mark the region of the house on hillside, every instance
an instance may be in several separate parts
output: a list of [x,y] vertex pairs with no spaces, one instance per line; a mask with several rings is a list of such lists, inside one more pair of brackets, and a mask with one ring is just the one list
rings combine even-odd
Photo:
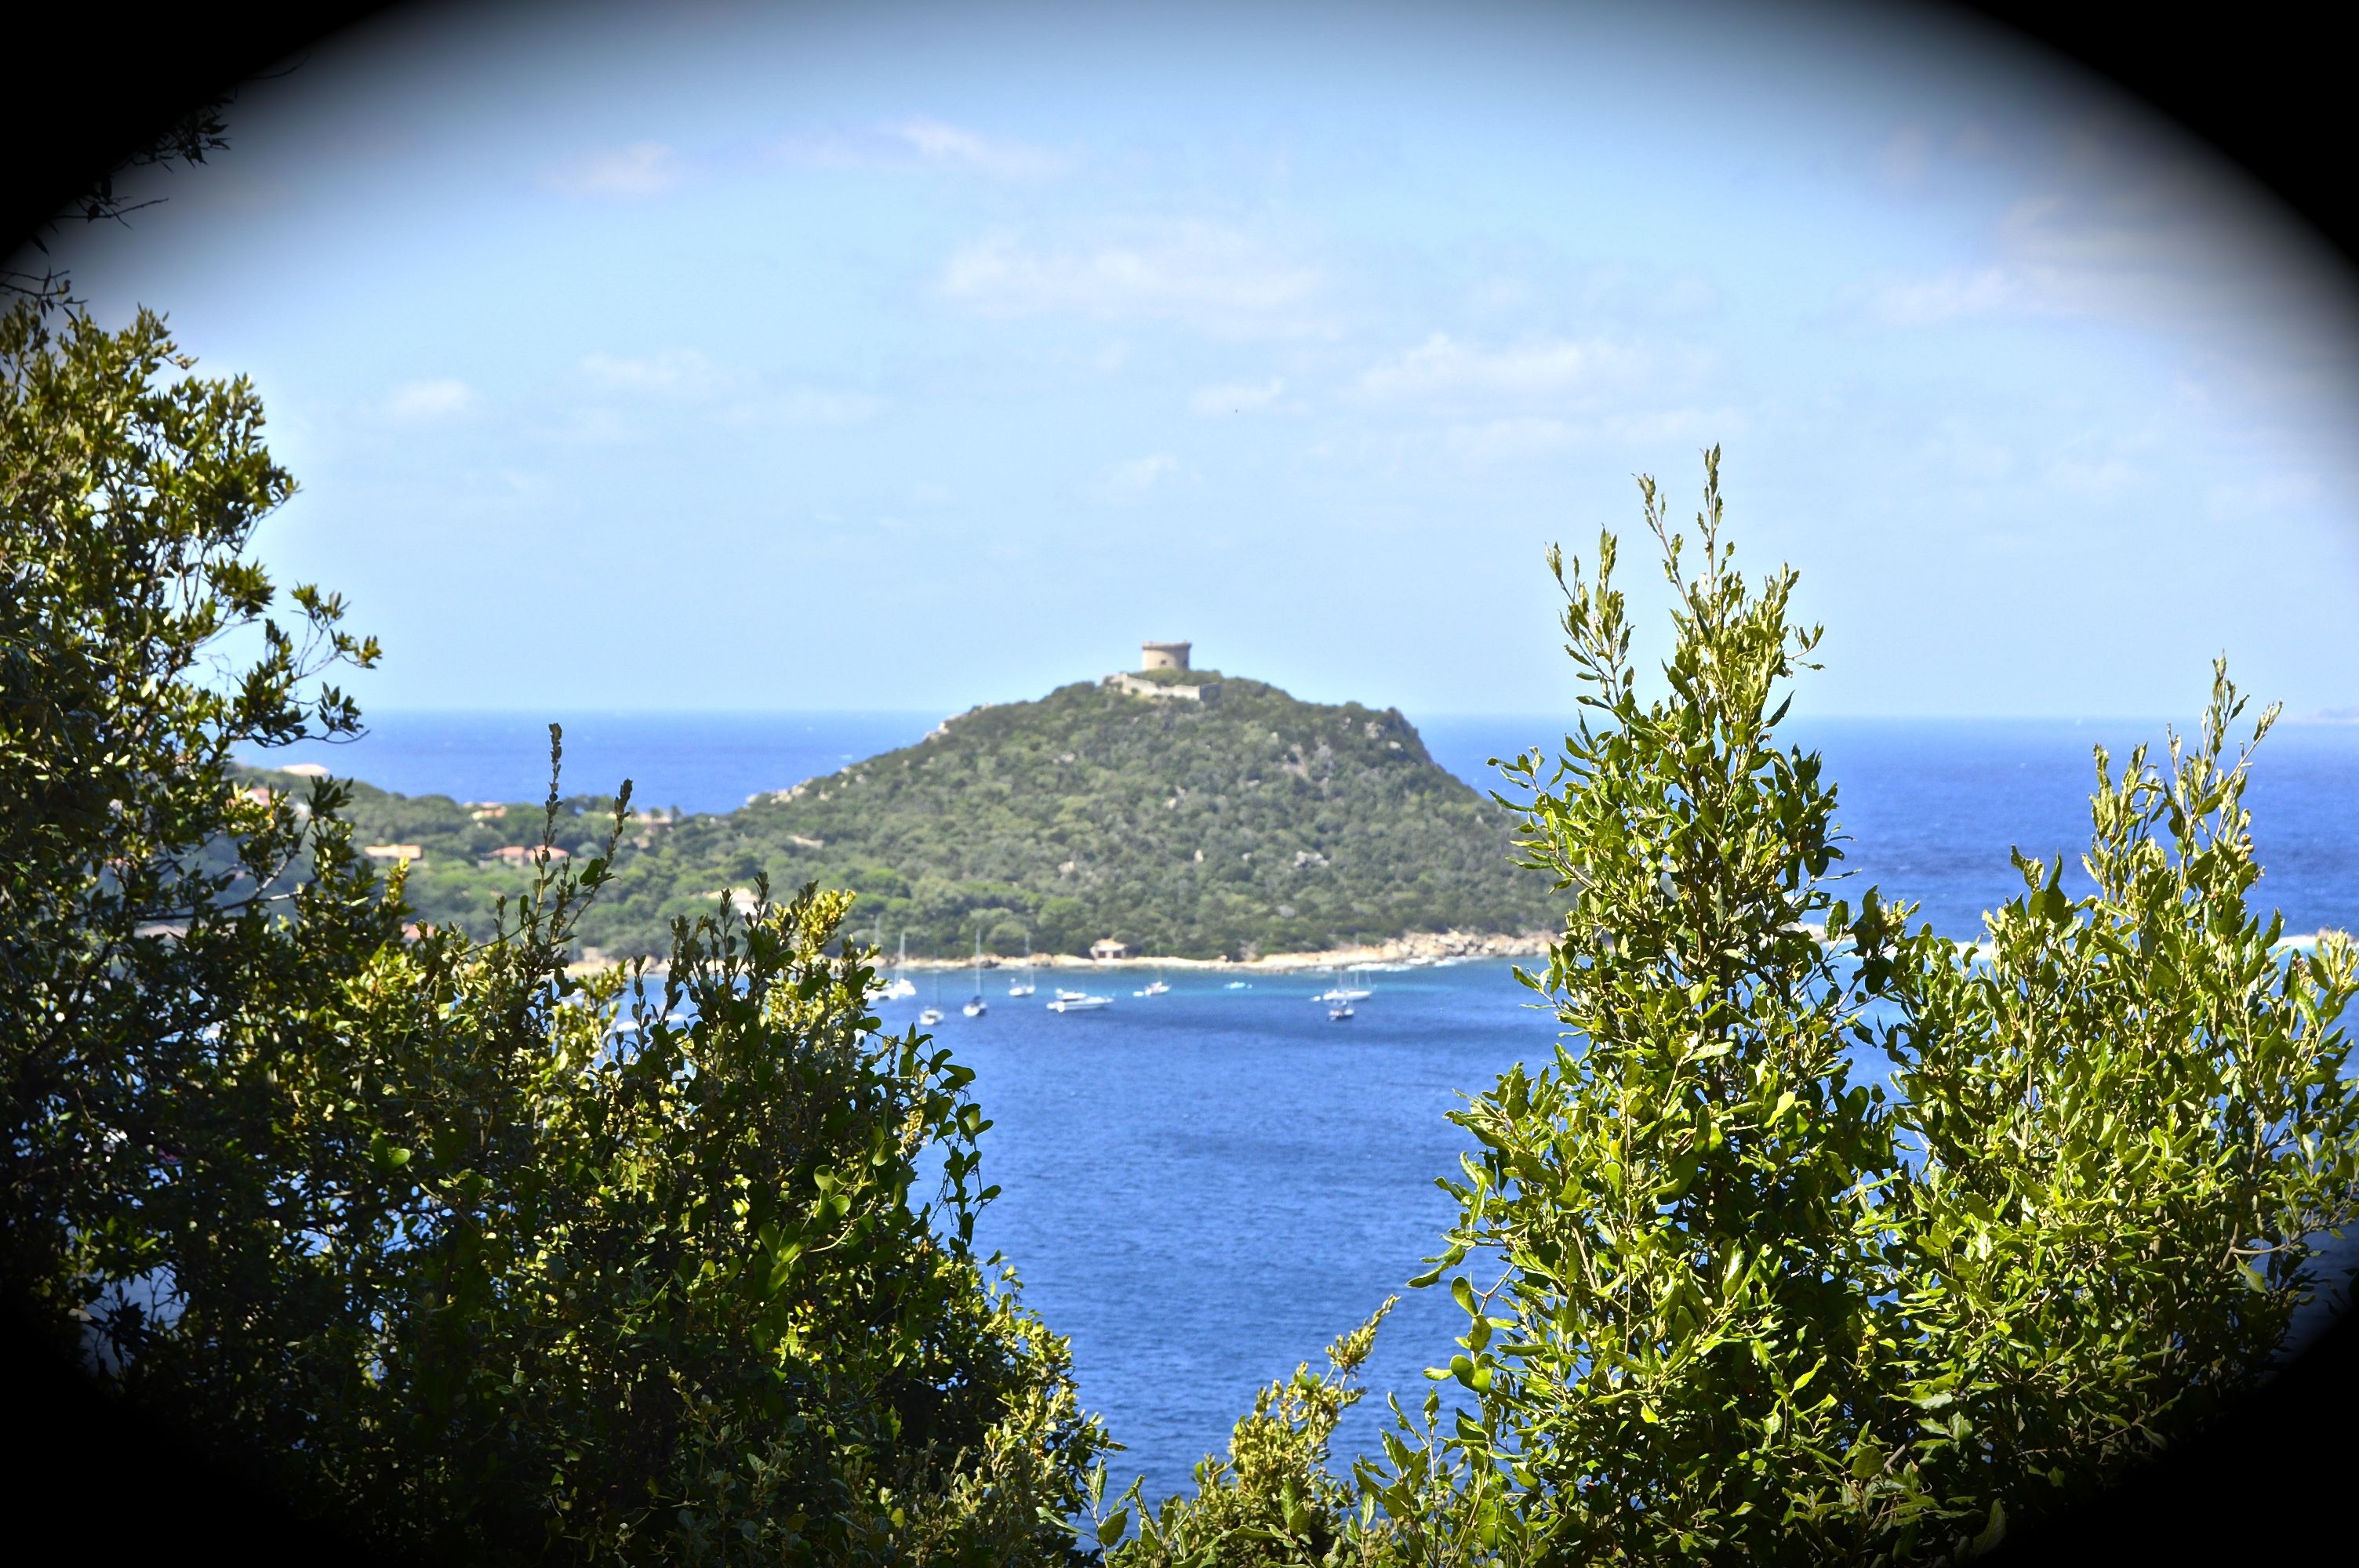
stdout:
[[1128,945],[1110,936],[1097,940],[1091,946],[1090,956],[1094,960],[1107,960],[1126,957],[1130,951]]
[[372,861],[408,862],[421,860],[424,857],[422,848],[416,844],[379,844],[364,846],[363,854]]
[[[478,863],[484,866],[502,865],[521,869],[532,864],[539,852],[539,846],[510,845],[495,849]],[[569,851],[561,848],[551,846],[547,852],[552,861],[569,859]]]

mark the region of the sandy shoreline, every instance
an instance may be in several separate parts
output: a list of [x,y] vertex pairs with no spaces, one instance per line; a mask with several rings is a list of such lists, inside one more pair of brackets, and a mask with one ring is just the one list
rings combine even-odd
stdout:
[[[1418,966],[1467,959],[1534,956],[1547,951],[1552,935],[1541,932],[1521,935],[1451,932],[1414,934],[1378,944],[1314,951],[1265,955],[1250,960],[1186,958],[1145,955],[1103,959],[1066,955],[1040,955],[1032,960],[1038,968],[1065,970],[1162,968],[1229,971],[1240,973],[1290,971],[1358,966]],[[965,969],[973,967],[973,959],[911,959],[907,966],[912,969]],[[1021,968],[1022,959],[985,959],[985,968]]]
[[[1412,934],[1378,944],[1316,951],[1266,955],[1247,961],[1145,956],[1102,959],[1066,955],[1037,955],[1032,961],[1038,968],[1066,971],[1157,968],[1223,971],[1239,974],[1272,973],[1353,967],[1418,967],[1473,959],[1533,957],[1547,952],[1554,934],[1535,932],[1519,935],[1454,932]],[[910,958],[905,964],[908,970],[962,970],[973,968],[973,959]],[[602,958],[569,966],[569,972],[582,973],[611,968],[614,961]],[[1023,959],[984,957],[983,967],[988,969],[1021,968]],[[888,957],[879,967],[887,970],[894,967]],[[659,972],[662,966],[650,963],[649,972]]]

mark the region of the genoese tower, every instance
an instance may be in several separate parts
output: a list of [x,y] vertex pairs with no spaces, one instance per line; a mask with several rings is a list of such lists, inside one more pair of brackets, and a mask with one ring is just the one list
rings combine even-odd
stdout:
[[1159,673],[1188,674],[1192,670],[1190,662],[1191,643],[1184,641],[1148,641],[1142,643],[1142,662],[1138,673],[1118,673],[1103,676],[1101,684],[1105,687],[1154,700],[1212,701],[1220,696],[1221,685],[1217,680],[1176,682],[1151,678]]

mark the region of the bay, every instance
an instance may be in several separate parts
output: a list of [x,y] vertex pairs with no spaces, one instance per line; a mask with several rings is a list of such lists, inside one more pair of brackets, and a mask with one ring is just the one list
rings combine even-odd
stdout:
[[[1112,1466],[1117,1486],[1144,1474],[1150,1498],[1186,1488],[1195,1462],[1219,1451],[1257,1388],[1310,1361],[1392,1293],[1402,1296],[1368,1363],[1370,1394],[1337,1436],[1338,1461],[1375,1447],[1386,1392],[1414,1409],[1431,1387],[1422,1369],[1447,1361],[1460,1314],[1440,1291],[1404,1292],[1453,1211],[1434,1178],[1453,1173],[1465,1141],[1445,1114],[1516,1063],[1546,1061],[1560,1027],[1501,962],[1381,972],[1351,1022],[1336,1023],[1310,998],[1324,978],[1260,974],[1237,991],[1220,975],[1174,969],[1169,995],[1136,998],[1144,972],[1109,969],[1089,979],[1115,1002],[1103,1011],[1053,1015],[1038,997],[1008,999],[1006,971],[985,974],[988,1013],[965,1019],[966,974],[919,977],[919,996],[885,1006],[886,1025],[903,1027],[938,993],[949,1015],[934,1032],[978,1073],[973,1093],[995,1124],[984,1139],[984,1180],[1003,1186],[976,1238],[1020,1271],[1027,1301],[1071,1343],[1083,1399],[1127,1447]],[[2092,748],[2160,740],[2163,726],[2145,721],[1822,720],[1791,726],[1791,740],[1821,752],[1837,784],[1853,890],[1873,881],[1953,936],[1978,935],[1981,912],[2021,890],[2006,851],[2066,858],[2068,888],[2086,886],[2076,860],[2087,841]],[[567,791],[587,793],[635,777],[640,804],[713,812],[919,738],[940,719],[934,713],[586,713],[564,714]],[[2284,725],[2262,746],[2248,798],[2263,876],[2255,901],[2284,911],[2289,933],[2359,923],[2359,726]],[[477,799],[536,798],[547,789],[547,719],[533,715],[405,712],[375,717],[369,737],[342,748],[299,747],[255,761],[313,761],[394,790]],[[1430,718],[1419,725],[1437,761],[1479,788],[1497,783],[1486,762],[1561,735],[1560,719],[1512,715]]]

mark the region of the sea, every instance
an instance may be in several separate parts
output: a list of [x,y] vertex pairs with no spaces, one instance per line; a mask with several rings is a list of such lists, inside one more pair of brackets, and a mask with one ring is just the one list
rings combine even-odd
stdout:
[[[1133,968],[1088,977],[1112,1006],[1063,1015],[1046,1010],[1060,973],[1044,969],[1036,997],[1008,998],[1006,970],[981,975],[986,1012],[969,1019],[970,973],[919,973],[917,997],[882,1005],[893,1029],[937,1001],[947,1015],[933,1033],[978,1074],[973,1091],[993,1124],[983,1139],[984,1180],[1004,1189],[978,1225],[977,1242],[1017,1271],[1027,1302],[1070,1343],[1082,1400],[1125,1446],[1110,1465],[1115,1489],[1142,1476],[1150,1500],[1184,1489],[1263,1385],[1323,1361],[1323,1346],[1397,1296],[1364,1375],[1369,1393],[1337,1433],[1335,1469],[1379,1445],[1388,1394],[1414,1412],[1435,1385],[1423,1371],[1447,1363],[1462,1316],[1440,1290],[1406,1290],[1455,1211],[1435,1179],[1452,1174],[1468,1141],[1446,1114],[1516,1063],[1548,1060],[1561,1027],[1502,960],[1373,971],[1349,1021],[1330,1021],[1320,973],[1257,974],[1240,986],[1218,972],[1170,969],[1168,993],[1139,996],[1153,975]],[[1837,783],[1850,895],[1871,882],[1948,935],[1978,935],[1981,913],[2021,890],[2008,850],[2066,861],[2066,887],[2082,886],[2093,749],[2162,742],[2163,725],[2139,721],[1823,719],[1789,728]],[[637,804],[712,813],[920,738],[940,716],[902,712],[519,714],[408,711],[374,715],[368,736],[336,747],[302,745],[247,759],[268,766],[310,761],[397,792],[488,801],[539,798],[549,788],[548,720],[563,724],[565,793],[608,792],[630,777]],[[2253,898],[2283,913],[2288,935],[2359,926],[2359,725],[2282,724],[2259,748],[2247,796],[2262,877]],[[1563,719],[1544,716],[1431,717],[1418,725],[1436,760],[1479,788],[1499,784],[1490,759],[1560,744]]]

